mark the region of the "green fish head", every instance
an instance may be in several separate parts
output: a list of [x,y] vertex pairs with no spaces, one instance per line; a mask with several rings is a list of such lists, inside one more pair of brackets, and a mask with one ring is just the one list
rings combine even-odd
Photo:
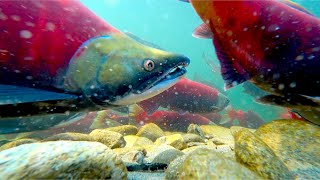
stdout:
[[91,40],[83,44],[76,53],[70,62],[69,67],[65,76],[64,87],[67,91],[82,93],[87,98],[96,104],[102,106],[120,106],[132,104],[149,98],[161,93],[175,84],[179,79],[185,75],[186,71],[185,67],[189,64],[190,60],[186,57],[182,55],[172,53],[144,45],[134,40],[123,34],[113,34],[113,35],[98,37]]

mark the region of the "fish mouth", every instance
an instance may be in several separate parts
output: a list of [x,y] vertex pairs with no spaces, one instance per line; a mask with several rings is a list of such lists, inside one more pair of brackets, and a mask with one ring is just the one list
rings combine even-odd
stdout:
[[188,62],[181,62],[163,72],[156,73],[151,76],[149,76],[147,80],[142,82],[134,88],[129,92],[128,92],[122,96],[117,98],[113,101],[108,103],[110,104],[120,106],[124,105],[133,104],[150,98],[159,94],[172,86],[178,82],[185,75],[187,71],[186,68],[189,64]]
[[154,77],[149,78],[146,82],[142,83],[133,93],[138,94],[140,94],[157,85],[164,82],[173,80],[178,78],[181,77],[186,74],[187,71],[186,68],[188,65],[187,63],[183,62],[180,63],[163,73],[161,71],[161,75],[160,76],[156,75],[154,75]]

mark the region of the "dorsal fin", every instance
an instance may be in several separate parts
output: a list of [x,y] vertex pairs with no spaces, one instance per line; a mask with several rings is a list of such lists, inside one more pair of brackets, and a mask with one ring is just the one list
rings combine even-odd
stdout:
[[210,39],[214,38],[213,37],[213,34],[209,26],[205,23],[202,24],[195,29],[192,35],[197,38]]

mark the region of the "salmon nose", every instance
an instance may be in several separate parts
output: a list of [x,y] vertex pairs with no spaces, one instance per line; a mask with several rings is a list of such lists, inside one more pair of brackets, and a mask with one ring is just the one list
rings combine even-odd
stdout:
[[227,107],[229,105],[230,101],[228,98],[226,98],[224,107]]
[[217,100],[218,102],[217,101],[218,106],[220,109],[221,110],[222,110],[227,106],[229,105],[230,101],[226,96],[220,93],[219,92]]

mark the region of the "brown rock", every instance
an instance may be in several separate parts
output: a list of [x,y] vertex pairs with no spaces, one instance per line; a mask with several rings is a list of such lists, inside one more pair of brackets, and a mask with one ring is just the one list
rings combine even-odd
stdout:
[[320,179],[320,126],[315,125],[306,121],[292,120],[276,120],[264,125],[259,128],[255,133],[260,139],[270,147],[278,158],[284,163],[291,173],[293,173],[296,178],[301,179]]
[[136,126],[130,125],[124,125],[115,127],[107,128],[105,129],[107,130],[117,132],[123,135],[123,136],[130,135],[136,135],[138,131],[138,128]]
[[187,146],[187,144],[185,143],[183,138],[181,134],[173,134],[175,135],[164,136],[157,139],[154,144],[156,145],[160,145],[164,144],[169,145],[179,150],[185,149]]
[[163,130],[160,127],[153,123],[148,123],[150,124],[147,124],[141,127],[137,134],[136,135],[138,136],[145,137],[153,141],[154,141],[158,138],[166,135],[164,134]]
[[127,171],[125,166],[118,156],[108,147],[98,142],[78,141],[52,141],[48,142],[26,144],[0,152],[0,160],[1,178],[4,179],[127,179]]
[[121,134],[116,132],[110,131],[103,129],[94,129],[89,135],[94,138],[95,141],[100,142],[104,144],[113,149],[113,148],[117,148],[124,147],[125,145],[125,141],[122,135]]
[[205,134],[204,133],[200,127],[199,125],[195,124],[191,124],[188,126],[187,133],[194,134],[196,134],[203,138],[205,138]]
[[248,130],[244,129],[240,129],[239,131],[235,133],[235,153],[237,161],[246,166],[250,169],[255,172],[262,177],[268,179],[292,179],[293,177],[285,165],[276,155],[268,145],[264,143],[261,139],[252,133]]
[[37,140],[31,139],[20,139],[18,140],[14,140],[16,141],[9,142],[5,144],[0,147],[0,151],[1,151],[14,147],[19,146],[23,144],[26,144],[38,142]]
[[169,166],[166,172],[166,179],[222,179],[220,178],[229,179],[261,179],[253,172],[236,162],[231,160],[223,155],[214,151],[214,150],[203,148],[198,148],[192,152],[185,155],[185,157],[180,158],[173,162],[175,164]]
[[153,145],[145,146],[147,153],[145,160],[146,163],[159,163],[168,164],[176,158],[185,154],[171,146],[167,145],[163,145],[157,146]]
[[243,128],[248,130],[253,133],[257,130],[256,129],[244,128],[246,127],[238,126],[231,126],[230,129],[232,135],[233,135],[241,129],[243,129]]
[[125,147],[141,146],[152,145],[153,145],[153,142],[149,139],[145,137],[141,137],[134,135],[127,135],[129,136],[124,136],[124,140],[126,141],[126,145]]
[[202,143],[206,141],[198,135],[196,134],[188,133],[183,135],[182,134],[185,143],[196,142],[202,142]]
[[62,133],[51,136],[44,140],[45,141],[55,141],[62,140],[79,141],[94,141],[94,138],[86,134],[78,133],[66,132],[68,133]]

